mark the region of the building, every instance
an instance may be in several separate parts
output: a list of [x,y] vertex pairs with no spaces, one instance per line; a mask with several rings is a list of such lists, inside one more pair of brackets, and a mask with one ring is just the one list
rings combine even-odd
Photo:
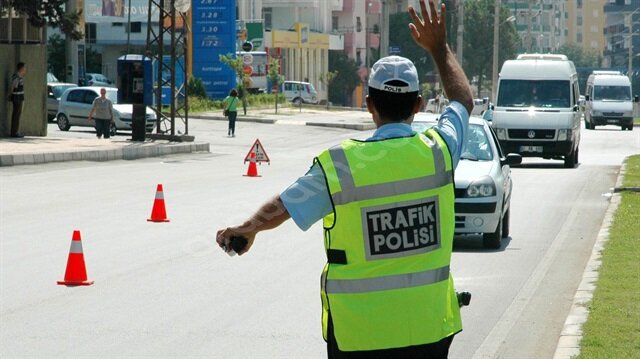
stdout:
[[607,0],[576,0],[567,2],[567,11],[568,15],[567,22],[567,42],[580,46],[584,51],[594,51],[601,55],[604,53],[605,41],[603,31],[605,25],[604,6]]
[[640,0],[608,0],[604,6],[605,24],[604,28],[605,46],[604,57],[605,67],[622,67],[634,73],[640,71],[638,64],[640,61],[639,52],[640,54]]

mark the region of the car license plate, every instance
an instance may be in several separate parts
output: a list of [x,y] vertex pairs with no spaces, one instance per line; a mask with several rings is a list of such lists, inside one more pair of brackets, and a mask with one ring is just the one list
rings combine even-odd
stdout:
[[543,147],[541,146],[521,146],[520,148],[521,152],[539,152],[539,153],[543,152]]
[[619,122],[618,120],[614,119],[609,119],[608,118],[607,123],[612,123],[614,124]]

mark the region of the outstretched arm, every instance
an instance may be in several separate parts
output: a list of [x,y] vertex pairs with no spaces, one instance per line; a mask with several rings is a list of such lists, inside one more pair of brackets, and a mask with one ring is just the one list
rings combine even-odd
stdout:
[[430,53],[438,68],[447,97],[451,100],[459,102],[471,113],[473,106],[473,96],[466,77],[462,69],[455,58],[447,43],[445,20],[446,10],[445,5],[441,3],[440,14],[438,14],[433,0],[429,0],[430,15],[427,11],[425,0],[420,0],[421,14],[422,20],[411,5],[409,8],[409,13],[413,23],[409,24],[412,36],[416,43]]
[[219,246],[224,249],[230,247],[231,238],[237,236],[244,236],[247,240],[247,246],[238,254],[241,255],[247,252],[254,242],[256,234],[261,231],[272,229],[277,227],[291,217],[284,206],[280,196],[276,196],[263,204],[258,211],[254,214],[241,225],[222,229],[217,232],[216,240]]

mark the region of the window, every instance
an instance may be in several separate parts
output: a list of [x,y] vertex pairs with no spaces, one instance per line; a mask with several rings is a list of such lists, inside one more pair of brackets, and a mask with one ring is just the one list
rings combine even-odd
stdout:
[[597,18],[599,15],[599,11],[596,9],[594,9],[592,13],[594,18]]
[[263,12],[264,25],[265,29],[269,29],[269,31],[272,27],[272,8],[270,7],[265,7],[262,12]]
[[546,108],[566,108],[570,107],[571,99],[571,87],[569,81],[559,80],[502,80],[500,83],[500,89],[498,97],[497,106],[504,107],[528,107],[532,106]]
[[593,25],[590,28],[590,32],[595,33],[599,32],[598,31],[598,30],[597,26]]
[[86,90],[88,91],[84,91],[84,95],[83,102],[86,104],[92,104],[94,99],[99,96],[98,95],[98,94],[92,91],[90,91]]
[[582,43],[583,42],[583,38],[582,33],[577,33],[577,41],[578,43]]
[[580,9],[582,8],[582,0],[577,0],[577,8]]
[[88,44],[95,44],[96,42],[96,23],[85,23],[85,42]]
[[577,19],[577,24],[578,26],[582,26],[583,20],[582,16],[578,16]]
[[141,33],[141,22],[131,22],[129,27],[128,25],[125,32],[136,33]]
[[337,16],[332,16],[332,30],[335,31],[333,32],[338,31],[339,25],[339,17]]
[[362,28],[361,18],[359,16],[357,17],[356,18],[356,30],[357,32],[361,32]]
[[77,91],[72,91],[68,94],[67,99],[68,102],[82,102],[84,93],[84,90],[75,90]]

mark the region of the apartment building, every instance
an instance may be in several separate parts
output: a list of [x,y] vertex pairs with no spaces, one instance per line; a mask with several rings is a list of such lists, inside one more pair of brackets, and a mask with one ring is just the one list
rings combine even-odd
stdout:
[[567,11],[568,15],[567,22],[567,42],[580,46],[584,51],[595,51],[602,56],[605,45],[605,40],[603,31],[605,24],[604,6],[607,0],[577,0],[567,2]]
[[[638,64],[640,61],[640,28],[640,0],[607,0],[604,7],[605,23],[604,29],[605,47],[604,54],[606,67],[622,67],[632,71],[634,73],[640,73],[640,67]],[[640,77],[639,74],[634,77]]]

